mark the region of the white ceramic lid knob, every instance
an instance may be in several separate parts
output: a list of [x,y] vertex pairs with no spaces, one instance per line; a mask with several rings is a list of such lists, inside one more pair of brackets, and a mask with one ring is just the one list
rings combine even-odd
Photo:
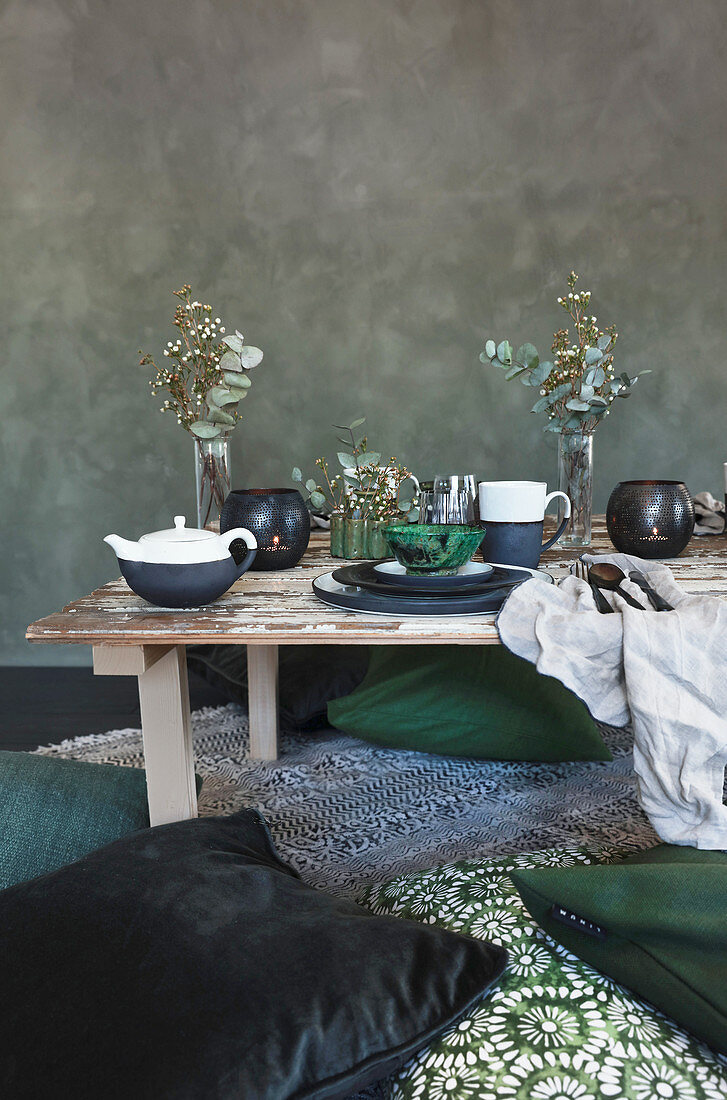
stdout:
[[186,525],[186,517],[182,515],[174,516],[174,524],[177,529],[183,529]]

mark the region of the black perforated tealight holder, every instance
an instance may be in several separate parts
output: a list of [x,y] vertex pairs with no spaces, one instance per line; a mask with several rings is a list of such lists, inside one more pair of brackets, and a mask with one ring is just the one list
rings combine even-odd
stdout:
[[608,502],[606,516],[608,534],[617,551],[647,559],[668,558],[676,556],[686,547],[693,534],[695,521],[694,504],[685,483],[674,481],[654,481],[621,481],[613,490]]
[[[257,554],[250,568],[254,570],[274,570],[290,568],[298,562],[307,548],[310,536],[310,516],[303,498],[298,490],[285,488],[232,490],[226,499],[221,512],[220,529],[222,534],[236,527],[244,527],[253,533],[258,543]],[[234,554],[235,543],[230,547]]]

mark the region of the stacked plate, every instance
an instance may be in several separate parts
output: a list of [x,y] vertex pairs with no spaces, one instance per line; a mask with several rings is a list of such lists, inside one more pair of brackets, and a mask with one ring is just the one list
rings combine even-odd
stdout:
[[472,561],[461,567],[455,575],[447,576],[408,575],[404,567],[392,559],[378,562],[362,562],[340,568],[316,578],[313,582],[313,589],[317,597],[327,604],[344,609],[391,616],[468,615],[497,611],[514,587],[533,576],[552,582],[552,578],[544,571],[496,565]]

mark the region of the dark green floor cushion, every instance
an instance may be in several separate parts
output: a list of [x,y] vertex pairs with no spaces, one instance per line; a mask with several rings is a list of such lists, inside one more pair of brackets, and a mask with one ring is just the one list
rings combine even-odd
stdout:
[[81,762],[18,752],[1,751],[0,759],[0,889],[43,875],[133,831],[149,826],[145,771],[137,769]]
[[[368,666],[368,647],[351,645],[302,645],[279,647],[279,711],[282,725],[312,730],[327,725],[326,707],[329,701],[351,692],[362,681]],[[246,647],[229,645],[187,647],[187,658],[190,669],[224,692],[230,700],[247,707],[248,687]]]
[[414,922],[382,916],[308,886],[277,856],[263,818],[254,810],[226,817],[200,819],[154,828],[121,840],[55,873],[0,893],[0,1096],[20,1100],[56,1097],[78,1100],[328,1100],[347,1096],[391,1072],[477,1002],[502,973],[507,952],[486,941]]
[[513,880],[533,918],[554,938],[575,954],[639,994],[720,1051],[727,1054],[727,853],[663,844],[615,865],[513,872]]
[[610,871],[614,868],[585,866],[594,859],[623,859],[624,851],[590,853],[574,847],[516,855],[508,858],[466,861],[400,877],[385,885],[369,888],[363,902],[378,914],[397,915],[491,939],[508,949],[508,968],[491,994],[385,1083],[381,1100],[723,1100],[727,1095],[727,1058],[721,1057],[647,1003],[576,957],[538,928],[525,909],[509,875],[550,875],[550,871],[524,871],[533,867],[564,867],[553,875]]
[[428,646],[372,647],[368,672],[362,684],[351,695],[328,704],[328,716],[333,726],[355,736],[383,745],[472,758],[529,761],[607,760],[612,758],[584,704],[557,680],[543,676],[529,663],[500,646]]

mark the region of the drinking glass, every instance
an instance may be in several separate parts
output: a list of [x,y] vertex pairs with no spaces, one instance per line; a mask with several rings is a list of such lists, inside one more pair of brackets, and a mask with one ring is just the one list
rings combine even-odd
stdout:
[[448,524],[469,525],[474,522],[474,513],[473,504],[468,491],[463,489],[458,491],[436,490],[421,493],[419,507],[419,522],[427,524]]
[[469,517],[466,522],[471,523],[477,523],[477,483],[474,474],[455,474],[451,475],[436,475],[433,484],[434,491],[458,493],[464,491],[468,494],[470,501]]

